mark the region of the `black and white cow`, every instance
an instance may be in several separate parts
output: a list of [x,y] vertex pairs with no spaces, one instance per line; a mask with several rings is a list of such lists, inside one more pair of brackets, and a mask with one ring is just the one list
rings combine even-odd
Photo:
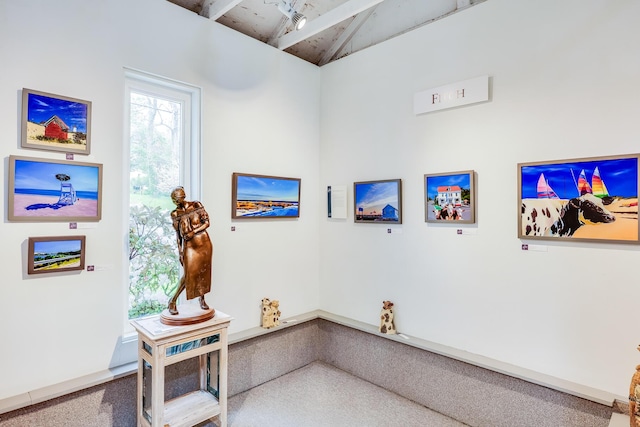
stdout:
[[521,209],[523,234],[527,236],[560,236],[571,237],[579,227],[586,224],[609,223],[615,221],[615,216],[604,207],[602,200],[589,193],[572,199],[565,203],[557,199],[540,199],[523,201]]

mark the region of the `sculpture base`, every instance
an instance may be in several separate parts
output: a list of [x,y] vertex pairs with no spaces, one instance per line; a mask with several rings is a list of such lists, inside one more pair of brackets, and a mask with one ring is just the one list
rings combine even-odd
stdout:
[[184,304],[176,306],[180,314],[172,315],[167,308],[161,313],[160,318],[162,324],[174,326],[181,326],[194,324],[204,322],[211,319],[215,316],[215,309],[211,308],[204,310],[199,307],[199,305],[193,304]]

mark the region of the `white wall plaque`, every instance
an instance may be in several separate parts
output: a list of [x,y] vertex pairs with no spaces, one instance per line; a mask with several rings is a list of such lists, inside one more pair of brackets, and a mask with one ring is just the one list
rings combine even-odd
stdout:
[[414,98],[414,114],[420,114],[486,101],[489,99],[489,75],[479,77],[438,87],[415,93]]

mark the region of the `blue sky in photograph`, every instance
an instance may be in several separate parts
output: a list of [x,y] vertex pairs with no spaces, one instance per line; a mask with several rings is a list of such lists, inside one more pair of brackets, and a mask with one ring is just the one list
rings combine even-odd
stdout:
[[63,240],[61,241],[50,241],[34,242],[34,253],[55,253],[75,251],[79,251],[81,248],[81,240]]
[[610,196],[627,197],[638,197],[638,162],[636,157],[618,159],[574,162],[527,166],[521,166],[521,172],[522,198],[537,198],[537,184],[540,174],[544,173],[545,178],[549,185],[561,199],[568,199],[579,197],[577,186],[577,181],[582,170],[584,170],[588,181],[591,186],[593,172],[598,166],[600,175],[606,186]]
[[21,189],[60,190],[60,182],[55,175],[63,173],[71,177],[70,182],[76,191],[98,192],[98,166],[93,166],[77,165],[62,163],[52,163],[30,160],[16,159],[15,164],[15,175],[14,188]]
[[75,126],[77,132],[86,133],[87,123],[87,104],[64,100],[31,93],[28,97],[28,122],[39,123],[47,121],[54,115],[56,115],[69,126],[70,130],[73,131]]
[[357,188],[355,197],[356,209],[361,208],[362,207],[366,212],[369,207],[383,207],[388,204],[398,209],[398,184],[395,180],[391,182],[361,183],[357,184]]
[[237,176],[237,200],[281,201],[294,202],[298,202],[299,190],[299,180],[260,177]]
[[437,188],[440,186],[458,186],[462,189],[470,189],[470,176],[467,172],[463,174],[457,174],[437,176],[430,176],[426,178],[427,190],[427,196],[430,198],[434,198],[438,193]]

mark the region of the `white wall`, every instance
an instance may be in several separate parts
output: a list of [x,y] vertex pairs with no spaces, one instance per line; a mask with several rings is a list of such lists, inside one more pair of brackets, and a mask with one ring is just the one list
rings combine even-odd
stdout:
[[[491,0],[450,17],[322,67],[321,148],[320,186],[345,184],[349,186],[350,217],[347,221],[321,218],[321,309],[376,325],[383,299],[395,302],[397,327],[401,332],[626,397],[630,378],[640,358],[635,349],[640,338],[637,328],[638,284],[636,269],[640,247],[631,245],[543,242],[544,252],[523,252],[517,236],[517,163],[639,152],[640,57],[638,53],[640,3],[632,0],[619,1]],[[477,171],[477,223],[467,227],[424,223],[423,174],[467,170]],[[386,226],[353,223],[352,183],[356,181],[402,178],[404,189],[404,222],[395,228],[402,233],[386,234]],[[412,111],[415,92],[487,74],[492,78],[492,100],[487,103],[417,116]],[[456,235],[456,228],[464,228],[478,234]]]
[[[93,228],[69,231],[67,223],[9,223],[6,218],[0,223],[2,280],[0,399],[136,360],[135,346],[120,345],[125,325],[124,249],[126,244],[126,226],[123,222],[122,164],[124,67],[130,67],[202,87],[203,99],[203,194],[201,199],[212,218],[211,236],[215,247],[213,289],[207,300],[211,306],[234,317],[231,332],[260,325],[260,299],[266,296],[280,300],[283,316],[292,316],[318,308],[319,116],[320,69],[300,60],[166,2],[157,0],[111,0],[107,2],[76,0],[36,1],[4,0],[0,3],[0,115],[3,119],[3,135],[0,146],[2,177],[6,181],[9,154],[64,160],[64,153],[20,149],[20,118],[21,88],[28,88],[92,101],[92,154],[75,159],[104,164],[103,219]],[[230,232],[231,173],[235,171],[302,178],[301,218],[294,221],[234,223],[239,231]],[[87,237],[87,263],[105,268],[101,271],[72,274],[27,276],[25,260],[27,239],[31,236],[53,236],[84,233]],[[2,199],[7,200],[6,183]]]

